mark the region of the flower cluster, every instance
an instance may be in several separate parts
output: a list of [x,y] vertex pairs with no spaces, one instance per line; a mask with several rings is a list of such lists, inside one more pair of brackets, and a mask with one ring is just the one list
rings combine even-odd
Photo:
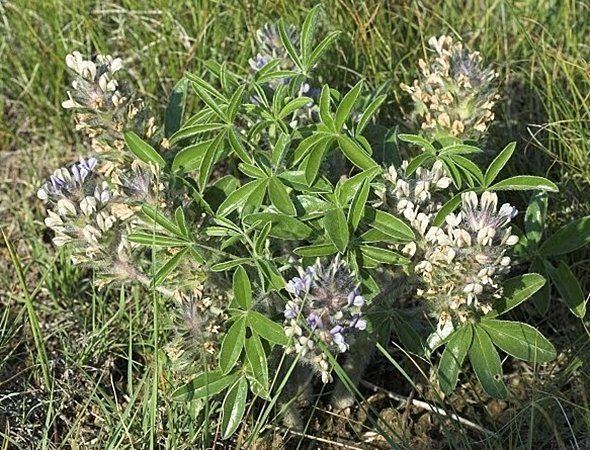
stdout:
[[55,232],[54,243],[59,246],[70,244],[73,249],[72,259],[77,263],[92,263],[96,266],[109,259],[112,254],[120,254],[125,246],[117,223],[122,219],[113,208],[113,193],[108,184],[96,171],[98,162],[94,157],[87,160],[82,159],[70,168],[61,168],[55,171],[48,181],[39,189],[37,196],[53,208],[48,211],[48,216],[45,220],[45,224]]
[[481,57],[478,52],[469,53],[460,42],[454,42],[450,36],[442,36],[438,38],[432,37],[429,41],[430,47],[435,53],[428,62],[421,60],[419,62],[421,73],[411,86],[402,83],[401,88],[410,94],[414,104],[411,118],[421,128],[424,135],[437,139],[451,136],[465,140],[481,138],[494,116],[492,109],[499,97],[495,81],[498,75],[490,68],[482,68]]
[[66,57],[66,64],[73,74],[72,90],[68,92],[68,99],[61,103],[65,109],[75,109],[76,129],[80,131],[90,140],[93,150],[99,153],[104,153],[114,159],[121,158],[121,151],[124,147],[123,132],[130,129],[136,130],[149,138],[155,133],[154,117],[148,117],[148,112],[141,100],[133,100],[129,91],[121,84],[117,78],[122,67],[122,60],[108,55],[98,55],[94,61],[84,59],[80,52],[74,52]]
[[446,218],[446,228],[430,227],[425,237],[428,244],[423,260],[416,264],[414,270],[420,281],[420,288],[417,292],[418,296],[426,300],[430,310],[438,320],[436,336],[432,336],[431,345],[451,333],[456,324],[471,320],[489,312],[494,301],[502,295],[499,283],[510,268],[511,260],[506,254],[509,248],[518,242],[518,236],[511,234],[510,221],[517,213],[516,209],[508,204],[503,204],[498,211],[497,204],[498,200],[496,193],[484,192],[479,199],[473,191],[462,194],[461,211],[457,214],[449,214]]
[[431,168],[419,167],[411,174],[407,174],[408,161],[404,160],[400,167],[390,166],[384,174],[384,184],[375,191],[378,198],[374,205],[386,209],[397,215],[404,217],[422,238],[403,247],[401,251],[408,256],[415,256],[421,245],[434,217],[448,197],[446,190],[453,184],[441,161],[436,161]]
[[361,294],[354,276],[341,259],[337,257],[326,267],[319,261],[305,269],[299,268],[300,276],[292,279],[287,283],[286,289],[292,297],[284,309],[284,326],[286,334],[294,337],[294,346],[287,350],[296,352],[310,362],[321,373],[322,381],[326,383],[331,381],[330,368],[327,357],[318,344],[320,342],[328,349],[336,353],[345,353],[349,348],[352,333],[366,329],[366,322],[361,316],[361,310],[366,301]]
[[91,266],[101,274],[101,284],[106,283],[115,279],[132,279],[150,284],[148,279],[137,270],[138,256],[135,250],[135,245],[130,243],[127,238],[130,233],[148,226],[138,214],[142,205],[155,205],[157,201],[159,207],[164,208],[166,204],[159,199],[163,186],[157,179],[155,168],[136,161],[125,168],[121,166],[106,174],[97,170],[100,164],[98,158],[92,157],[73,165],[56,170],[37,192],[37,196],[47,204],[48,208],[45,224],[56,233],[53,242],[58,246],[68,245],[72,250],[72,258],[73,262]]

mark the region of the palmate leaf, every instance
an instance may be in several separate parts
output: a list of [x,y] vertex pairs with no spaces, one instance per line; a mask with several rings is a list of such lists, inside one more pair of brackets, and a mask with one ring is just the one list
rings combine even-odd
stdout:
[[431,153],[426,152],[417,156],[411,160],[406,169],[406,175],[409,176],[413,173],[420,167],[435,158]]
[[185,256],[189,249],[188,247],[183,249],[170,258],[158,271],[154,277],[154,281],[155,285],[160,285],[169,274],[177,267],[184,256]]
[[343,182],[338,184],[336,193],[338,197],[340,204],[344,205],[349,203],[355,196],[365,181],[369,183],[381,172],[381,167],[372,167],[357,174],[347,179]]
[[494,344],[505,352],[519,359],[527,361],[540,363],[552,361],[556,356],[556,351],[552,344],[537,330],[531,326],[525,323],[502,320],[490,319],[486,318],[480,322],[479,326],[483,328],[490,336]]
[[237,114],[240,106],[241,106],[244,93],[246,86],[241,84],[235,91],[229,101],[229,104],[227,110],[228,119],[230,122],[234,121]]
[[269,389],[269,378],[267,358],[265,351],[259,336],[254,332],[245,342],[246,355],[251,371],[252,376],[262,390],[262,392],[268,393]]
[[362,184],[360,188],[356,193],[351,204],[348,215],[348,221],[353,230],[356,230],[363,216],[369,193],[370,184],[368,180],[364,179]]
[[175,171],[180,170],[184,172],[189,172],[198,168],[201,164],[206,151],[214,140],[210,139],[189,146],[184,148],[177,153],[172,164],[172,170]]
[[339,208],[332,208],[324,215],[324,227],[329,238],[340,253],[344,253],[348,245],[350,236],[348,225],[344,212]]
[[215,88],[209,83],[202,78],[195,74],[186,71],[185,76],[192,84],[197,93],[201,92],[205,92],[210,96],[215,97],[219,102],[223,103],[227,102],[226,98]]
[[399,134],[398,139],[404,142],[410,143],[418,146],[422,148],[427,152],[434,154],[436,153],[436,150],[432,143],[426,139],[418,135],[408,134]]
[[255,255],[258,256],[262,255],[269,235],[272,226],[272,222],[267,222],[256,236],[254,241],[255,245]]
[[298,213],[298,218],[305,221],[323,216],[327,211],[333,207],[333,204],[313,195],[298,195],[295,199],[294,203]]
[[201,191],[205,188],[212,170],[213,166],[217,160],[221,144],[225,138],[225,133],[219,133],[213,140],[209,145],[204,154],[199,166],[198,183]]
[[366,208],[365,213],[365,217],[370,218],[369,223],[371,226],[394,239],[401,241],[411,241],[416,238],[412,229],[400,219],[384,211],[377,210],[370,208]]
[[322,55],[329,47],[332,43],[336,41],[341,32],[339,31],[333,31],[329,34],[315,47],[306,63],[307,67],[313,68],[319,60]]
[[261,207],[267,192],[269,181],[268,177],[267,179],[262,179],[261,185],[257,186],[251,194],[247,198],[242,211],[241,210],[241,215],[244,216],[252,213],[258,211],[260,207]]
[[437,372],[439,384],[444,393],[449,394],[454,390],[458,380],[458,375],[467,354],[471,346],[473,337],[473,327],[470,325],[465,325],[453,333],[448,342],[444,350],[440,360]]
[[183,210],[181,206],[180,206],[175,210],[174,217],[177,225],[182,235],[188,238],[190,235],[186,221],[185,215]]
[[164,133],[166,138],[170,138],[170,136],[180,129],[186,101],[186,96],[188,83],[188,79],[182,78],[174,87],[169,97],[169,98],[165,114],[165,120]]
[[301,71],[305,70],[297,52],[291,41],[283,20],[282,19],[278,22],[277,26],[282,43],[290,58]]
[[239,163],[238,167],[241,172],[251,178],[257,178],[255,179],[263,178],[267,178],[267,174],[261,169],[260,168],[255,166],[255,165],[244,163]]
[[175,390],[172,394],[173,400],[190,401],[196,399],[211,397],[221,392],[234,383],[239,378],[240,374],[236,372],[226,375],[220,370],[201,373],[181,387]]
[[251,225],[257,223],[256,228],[260,229],[270,222],[272,224],[268,235],[278,238],[288,240],[299,240],[306,239],[312,233],[312,229],[307,225],[294,217],[288,216],[282,213],[266,212],[250,214],[244,217],[244,223]]
[[272,290],[278,291],[284,288],[285,284],[285,280],[277,269],[276,265],[271,262],[264,259],[257,259],[256,262],[260,277],[266,293]]
[[502,298],[495,302],[493,306],[493,312],[489,316],[494,316],[506,313],[520,304],[529,298],[538,291],[545,285],[546,281],[544,277],[536,273],[528,274],[517,276],[508,280],[503,283]]
[[384,95],[380,95],[372,100],[370,104],[366,107],[361,115],[358,120],[355,132],[357,136],[361,134],[375,113],[388,96]]
[[243,264],[251,263],[253,261],[252,258],[238,258],[230,260],[215,264],[210,269],[214,272],[221,272],[229,270]]
[[[333,136],[329,135],[322,132],[317,132],[312,134],[301,141],[295,150],[293,157],[293,165],[299,164],[313,149],[322,144],[325,144],[330,141],[333,140]],[[305,184],[308,185],[307,181]]]
[[293,99],[286,104],[279,112],[277,116],[278,119],[285,119],[289,115],[302,108],[313,104],[313,100],[309,97],[298,97]]
[[228,130],[228,139],[231,147],[236,155],[245,163],[252,163],[252,159],[246,150],[243,144],[241,138],[236,131],[234,127],[230,127]]
[[325,84],[322,88],[320,96],[319,110],[320,118],[322,122],[328,129],[332,131],[336,131],[334,120],[331,111],[331,97],[329,85]]
[[175,144],[184,139],[186,139],[203,134],[218,130],[228,126],[223,123],[207,122],[209,123],[201,123],[187,126],[182,128],[178,130],[171,136],[170,140],[171,144]]
[[358,99],[361,92],[363,85],[362,79],[344,96],[339,105],[337,109],[334,122],[336,130],[340,130],[343,126],[345,122],[348,118]]
[[225,374],[229,373],[233,368],[237,362],[244,346],[246,331],[246,324],[245,317],[243,316],[235,320],[225,335],[221,345],[219,356],[219,365],[223,372]]
[[281,133],[279,137],[275,143],[271,155],[271,162],[274,167],[279,166],[283,159],[283,158],[287,151],[289,147],[291,139],[289,135],[285,133]]
[[332,255],[338,252],[338,250],[333,243],[328,243],[326,244],[318,244],[300,247],[294,249],[294,253],[300,256],[305,257],[319,257]]
[[457,208],[461,203],[461,193],[458,193],[445,203],[437,213],[432,223],[436,226],[441,227],[445,221],[445,218]]
[[313,184],[318,175],[319,170],[324,159],[330,140],[324,140],[314,147],[310,152],[302,164],[302,168],[304,168],[306,181],[309,185]]
[[551,264],[547,264],[549,274],[559,293],[572,313],[580,319],[584,318],[586,311],[586,299],[579,282],[564,261],[560,261],[558,267],[554,268]]
[[542,190],[552,192],[558,192],[557,186],[552,182],[542,177],[536,176],[520,175],[505,179],[489,187],[489,190],[501,191],[502,190]]
[[339,146],[343,153],[354,165],[363,170],[371,169],[378,166],[376,162],[366,152],[360,145],[351,138],[347,136],[338,136],[338,142]]
[[482,385],[487,394],[495,398],[505,398],[507,394],[507,390],[503,380],[503,374],[501,362],[499,355],[493,345],[492,341],[487,333],[483,328],[476,326],[474,330],[473,340],[468,353],[469,359],[478,379]]
[[453,183],[457,189],[461,189],[463,182],[463,178],[457,166],[453,160],[449,158],[442,157],[441,160],[444,164],[444,165],[453,181]]
[[294,216],[296,212],[295,207],[285,187],[282,183],[277,177],[271,177],[269,183],[268,191],[270,199],[273,205],[281,212],[289,216]]
[[166,230],[179,237],[179,238],[183,238],[184,236],[178,225],[173,222],[165,216],[159,211],[155,208],[149,205],[143,204],[141,209],[142,213],[154,223],[156,223]]
[[124,134],[125,142],[134,155],[146,164],[152,163],[162,168],[166,166],[166,163],[162,156],[149,144],[142,139],[133,131],[129,131]]
[[237,429],[245,413],[248,390],[248,384],[246,378],[240,378],[228,391],[224,399],[222,406],[223,415],[222,416],[221,425],[222,439],[228,439]]
[[[537,292],[535,292],[531,298],[531,300],[537,309],[542,315],[546,314],[548,310],[550,305],[551,295],[551,288],[550,283],[546,282]],[[538,273],[542,276],[547,279],[548,275],[546,272],[544,261],[539,257],[535,257],[532,262],[529,269],[530,272]]]
[[[192,73],[186,73],[185,76],[191,82],[198,97],[209,107],[213,114],[217,116],[223,123],[230,123],[230,122],[225,112],[221,109],[220,104],[227,104],[227,99],[217,90],[202,78]],[[215,99],[211,98],[215,96]]]
[[227,197],[219,207],[216,213],[221,216],[225,216],[245,204],[249,196],[258,188],[266,184],[268,180],[263,179],[252,181],[244,185],[227,196]]
[[[481,186],[484,182],[484,176],[478,166],[470,160],[462,156],[457,154],[449,157],[457,166],[459,168],[463,171],[465,175],[468,179],[472,176],[478,181]],[[474,183],[467,183],[471,185]]]
[[484,177],[485,186],[489,187],[496,178],[499,173],[506,164],[511,157],[514,151],[516,146],[516,142],[512,142],[505,147],[495,158],[490,165],[487,170]]
[[364,257],[368,257],[377,262],[386,264],[391,265],[406,265],[410,263],[409,259],[400,254],[390,250],[368,245],[363,245],[359,247],[361,252]]
[[540,247],[540,254],[547,256],[557,256],[572,252],[582,247],[590,244],[590,215],[576,220],[563,227],[547,239]]
[[249,311],[247,315],[247,321],[250,328],[261,337],[270,342],[276,344],[283,346],[287,345],[288,341],[288,337],[286,335],[282,326],[269,318],[256,311]]
[[190,243],[185,240],[165,235],[150,233],[140,232],[136,232],[128,235],[128,240],[131,242],[140,244],[148,246],[165,247],[183,247]]
[[242,309],[247,310],[251,308],[252,304],[252,289],[250,281],[247,274],[245,270],[242,266],[238,266],[233,276],[233,287],[234,297]]
[[444,148],[439,151],[438,155],[439,157],[446,156],[462,155],[478,153],[482,153],[483,151],[477,147],[461,143],[454,143],[444,147]]
[[300,49],[304,65],[305,65],[307,70],[313,68],[308,65],[313,46],[313,42],[318,22],[318,18],[321,7],[321,5],[317,5],[310,10],[305,19],[301,30],[300,45]]
[[525,229],[527,240],[536,244],[541,240],[545,227],[545,220],[547,212],[547,193],[544,191],[540,191],[534,193],[530,201],[525,214]]

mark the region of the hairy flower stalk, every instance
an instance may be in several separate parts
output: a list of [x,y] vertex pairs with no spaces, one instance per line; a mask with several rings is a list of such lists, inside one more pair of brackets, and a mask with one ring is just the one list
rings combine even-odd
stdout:
[[449,214],[446,219],[446,226],[442,228],[431,226],[426,235],[426,240],[429,244],[422,260],[415,265],[414,269],[419,281],[420,287],[417,291],[418,296],[426,301],[430,312],[437,320],[437,331],[429,338],[429,344],[432,349],[455,329],[455,325],[476,319],[492,310],[493,302],[502,296],[500,282],[509,271],[512,261],[506,254],[511,246],[518,242],[518,237],[512,234],[509,224],[517,213],[516,209],[507,203],[497,209],[497,194],[485,191],[479,199],[474,192],[462,194],[461,211],[457,214]]
[[120,58],[113,58],[108,55],[98,55],[95,60],[86,60],[78,51],[66,56],[66,63],[73,76],[71,85],[72,90],[68,92],[68,99],[61,103],[64,108],[75,110],[76,129],[82,132],[89,140],[94,151],[103,154],[110,160],[119,161],[123,155],[121,151],[125,146],[123,133],[128,130],[133,130],[150,139],[155,132],[154,118],[149,116],[146,108],[141,100],[135,100],[129,90],[117,79],[123,66]]
[[450,137],[466,140],[476,140],[483,136],[494,117],[492,110],[499,97],[496,81],[498,74],[489,67],[482,67],[482,59],[479,52],[468,52],[461,42],[454,42],[450,36],[442,36],[429,39],[429,45],[434,54],[428,61],[419,60],[421,74],[411,85],[401,84],[402,89],[411,95],[414,104],[409,119],[419,127],[426,136],[435,139]]
[[305,362],[310,363],[314,369],[320,373],[323,382],[327,383],[332,380],[330,364],[324,350],[337,354],[344,353],[348,350],[355,333],[366,329],[366,322],[361,316],[361,309],[366,302],[360,292],[355,278],[343,261],[337,257],[326,267],[319,261],[305,269],[300,268],[300,276],[292,279],[287,283],[286,289],[292,297],[284,309],[284,326],[286,334],[294,338],[294,345],[288,348],[286,352],[299,354]]
[[224,309],[229,300],[223,293],[204,289],[203,285],[198,285],[184,291],[176,291],[173,296],[176,304],[175,313],[175,322],[177,326],[177,337],[167,347],[167,353],[178,368],[184,368],[194,363],[210,365],[214,362],[219,350],[228,317]]

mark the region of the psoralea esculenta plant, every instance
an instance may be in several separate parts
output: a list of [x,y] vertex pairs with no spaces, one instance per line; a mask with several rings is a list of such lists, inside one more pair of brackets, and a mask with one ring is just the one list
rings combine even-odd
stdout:
[[[345,93],[321,83],[321,58],[339,35],[335,31],[317,42],[314,35],[320,9],[314,8],[299,31],[280,22],[263,27],[255,36],[258,47],[249,69],[230,71],[227,64],[209,63],[203,77],[190,72],[175,86],[162,130],[154,129],[152,120],[138,121],[137,100],[128,86],[124,94],[114,76],[122,73],[120,61],[106,57],[88,63],[77,53],[67,58],[76,80],[65,106],[83,109],[75,122],[91,138],[84,160],[56,172],[38,193],[48,205],[47,225],[56,231],[56,244],[70,247],[73,257],[101,270],[103,284],[127,279],[157,290],[176,306],[179,332],[167,352],[172,359],[183,360],[189,380],[173,394],[181,400],[223,396],[220,424],[226,438],[237,429],[250,401],[263,401],[281,393],[292,369],[307,370],[326,384],[334,379],[333,369],[350,354],[361,351],[377,339],[376,313],[387,322],[390,311],[400,310],[423,322],[428,344],[417,350],[439,361],[437,374],[442,390],[452,392],[466,356],[487,393],[499,397],[506,395],[497,348],[515,357],[540,363],[554,358],[555,348],[531,325],[498,318],[541,289],[546,280],[536,272],[510,278],[518,233],[512,232],[517,210],[507,203],[499,205],[499,196],[510,190],[554,192],[557,186],[545,178],[522,175],[496,180],[515,148],[511,143],[484,170],[471,159],[481,151],[472,140],[480,137],[490,120],[495,91],[485,86],[496,78],[492,71],[480,68],[479,55],[469,54],[445,38],[432,40],[438,55],[426,77],[430,112],[420,110],[415,134],[399,135],[400,140],[421,149],[415,157],[395,167],[376,159],[366,135],[386,97],[364,92],[362,80]],[[393,315],[385,340],[400,336]],[[185,111],[185,99],[192,95],[195,109]],[[440,141],[438,133],[445,131],[454,138]],[[435,95],[439,95],[436,112],[430,110]],[[362,365],[346,364],[351,370],[362,371]],[[318,86],[317,93],[307,95],[310,86]]]

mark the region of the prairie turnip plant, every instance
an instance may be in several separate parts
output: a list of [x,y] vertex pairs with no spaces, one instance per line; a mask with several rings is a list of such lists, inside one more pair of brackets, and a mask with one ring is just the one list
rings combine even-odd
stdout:
[[[522,175],[496,180],[515,149],[509,143],[485,169],[474,161],[498,100],[496,72],[481,66],[481,57],[446,36],[429,40],[434,55],[429,62],[419,61],[420,78],[402,89],[410,93],[415,108],[410,117],[414,134],[397,134],[409,159],[394,167],[378,159],[365,134],[379,129],[377,115],[387,96],[365,91],[362,80],[343,94],[316,77],[324,53],[339,37],[335,31],[316,43],[315,35],[320,9],[312,9],[300,31],[281,22],[266,25],[254,37],[258,48],[247,69],[231,71],[226,63],[209,62],[204,76],[188,72],[176,86],[160,129],[143,103],[125,83],[122,61],[103,55],[90,62],[76,52],[66,58],[74,80],[63,107],[75,109],[76,128],[87,139],[87,149],[80,161],[56,171],[38,192],[47,207],[46,225],[55,232],[54,244],[69,247],[73,259],[97,270],[100,285],[131,280],[159,293],[175,308],[179,331],[168,349],[169,359],[183,361],[186,382],[172,394],[185,401],[224,395],[219,419],[223,436],[227,438],[238,428],[250,402],[263,402],[277,396],[285,399],[285,378],[303,370],[323,383],[339,382],[333,369],[345,367],[351,380],[359,380],[377,341],[399,339],[402,346],[438,362],[437,381],[444,393],[453,391],[467,356],[486,393],[499,398],[506,395],[498,349],[518,358],[541,363],[555,358],[554,346],[531,325],[498,318],[543,288],[546,282],[541,273],[521,273],[523,260],[562,283],[571,274],[538,259],[559,253],[557,239],[572,240],[569,229],[539,245],[541,231],[532,229],[543,217],[527,213],[527,237],[514,226],[520,217],[515,207],[499,200],[508,191],[557,192],[555,184],[545,178]],[[403,338],[401,316],[421,322],[425,331],[418,345]],[[579,224],[582,229],[574,250],[589,240],[588,221]],[[339,384],[338,406],[350,404]],[[520,270],[512,277],[517,257]]]

